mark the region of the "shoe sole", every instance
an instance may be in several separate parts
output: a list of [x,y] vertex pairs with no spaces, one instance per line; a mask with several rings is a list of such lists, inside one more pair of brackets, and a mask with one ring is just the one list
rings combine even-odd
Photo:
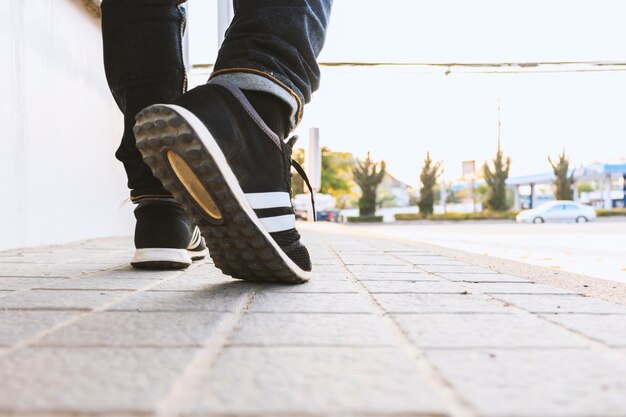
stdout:
[[157,269],[161,270],[184,269],[192,264],[192,259],[189,252],[185,249],[159,248],[145,248],[141,249],[136,249],[134,256],[131,262],[132,266],[139,269]]
[[187,250],[187,252],[190,257],[192,261],[202,260],[203,259],[209,254],[208,249],[205,248],[205,249],[198,251]]
[[219,146],[202,122],[189,111],[179,106],[158,104],[146,108],[138,114],[135,129],[138,148],[154,174],[191,215],[194,222],[200,229],[206,240],[210,255],[214,261],[215,266],[225,274],[235,278],[253,281],[288,284],[300,284],[309,280],[310,272],[302,270],[285,254],[261,224],[249,203]]

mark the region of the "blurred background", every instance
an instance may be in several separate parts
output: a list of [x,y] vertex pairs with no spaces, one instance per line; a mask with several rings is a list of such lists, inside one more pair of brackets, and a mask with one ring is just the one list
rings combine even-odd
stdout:
[[[625,242],[626,115],[626,28],[621,21],[626,5],[620,0],[497,1],[493,0],[335,0],[326,46],[321,56],[322,83],[297,130],[302,148],[294,154],[316,178],[321,220],[355,221],[355,227],[592,275],[626,281],[626,266],[621,259]],[[1,178],[4,192],[0,209],[0,250],[107,236],[128,235],[133,231],[132,205],[119,206],[128,196],[122,167],[113,156],[122,132],[121,117],[110,95],[104,77],[97,0],[7,0],[0,3],[0,72]],[[186,43],[186,60],[192,86],[207,81],[230,13],[228,2],[191,0],[187,5],[189,22]],[[593,209],[593,215],[564,213],[519,215],[521,210],[536,209],[553,200],[569,200]],[[305,198],[296,196],[294,204],[302,218],[310,217]],[[515,223],[515,218],[533,223],[567,220],[587,224],[529,225]],[[363,201],[363,187],[374,187],[374,201]],[[294,194],[304,193],[301,182],[295,179]]]

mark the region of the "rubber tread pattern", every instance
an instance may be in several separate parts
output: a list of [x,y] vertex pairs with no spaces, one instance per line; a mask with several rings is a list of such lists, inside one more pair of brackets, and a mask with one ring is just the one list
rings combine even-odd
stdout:
[[[146,108],[137,115],[137,122],[134,129],[138,148],[143,155],[143,159],[163,185],[185,209],[204,236],[215,266],[225,274],[234,278],[258,282],[289,284],[300,284],[309,280],[300,276],[287,265],[264,235],[256,226],[241,207],[213,159],[195,132],[182,116],[166,106],[156,104]],[[183,185],[178,181],[165,160],[165,153],[169,148],[182,157],[195,173],[214,199],[224,217],[221,225],[212,224],[204,218]]]

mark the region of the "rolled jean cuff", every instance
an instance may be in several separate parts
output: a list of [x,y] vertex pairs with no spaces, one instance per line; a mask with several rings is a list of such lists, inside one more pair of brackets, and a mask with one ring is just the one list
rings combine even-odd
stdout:
[[243,90],[259,91],[269,93],[281,99],[290,107],[291,111],[289,125],[291,131],[301,122],[304,98],[293,88],[273,75],[267,73],[257,69],[239,68],[233,68],[231,69],[223,69],[213,72],[209,79],[209,83],[213,80],[219,79],[227,81]]
[[131,192],[130,201],[135,204],[142,202],[152,201],[163,202],[175,202],[172,194],[165,190],[152,190],[147,189],[143,190],[132,190]]

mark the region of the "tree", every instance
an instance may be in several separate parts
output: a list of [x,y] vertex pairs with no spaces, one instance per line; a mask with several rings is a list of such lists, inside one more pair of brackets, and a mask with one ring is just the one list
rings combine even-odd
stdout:
[[359,216],[363,217],[374,216],[376,209],[376,191],[378,186],[383,179],[385,174],[386,166],[385,162],[381,161],[380,163],[374,162],[371,158],[370,152],[368,152],[366,158],[362,161],[357,158],[356,163],[353,169],[354,180],[362,190],[362,195],[359,201]]
[[[292,173],[291,186],[292,196],[299,194],[303,194],[305,187],[304,181],[298,173],[292,168]],[[304,150],[305,149],[299,148],[293,150],[292,159],[298,163],[303,166],[305,157]]]
[[[332,195],[336,198],[337,207],[342,208],[356,200],[357,197],[353,191],[355,184],[353,179],[352,168],[354,164],[354,159],[351,153],[347,152],[335,152],[326,147],[322,147],[321,151],[322,161],[321,184],[319,192]],[[292,170],[292,189],[293,195],[305,193],[305,186],[303,180],[298,173]],[[292,158],[301,165],[305,166],[305,150],[301,148],[293,149]]]
[[555,177],[556,177],[554,183],[556,187],[556,200],[573,200],[573,182],[574,184],[573,172],[569,176],[569,159],[566,155],[564,149],[559,156],[558,162],[554,163],[550,157],[548,157],[549,162],[553,170]]
[[483,173],[488,189],[487,198],[485,202],[486,209],[497,211],[506,211],[508,207],[506,195],[506,179],[508,178],[511,162],[510,156],[505,159],[499,143],[496,156],[492,161],[493,167],[493,171],[489,166],[487,162],[484,163],[483,168]]
[[352,154],[348,152],[335,152],[324,146],[321,151],[322,155],[322,167],[320,192],[332,195],[336,198],[337,206],[342,207],[348,204],[356,197],[353,192],[355,184],[353,178],[352,168],[354,165],[354,159]]
[[588,181],[579,181],[578,184],[578,190],[579,194],[581,194],[585,192],[590,192],[594,191],[594,187],[592,183]]
[[436,186],[438,177],[441,175],[441,162],[432,163],[433,162],[428,151],[420,175],[420,181],[422,185],[420,189],[420,195],[418,203],[419,211],[424,217],[433,213],[434,200],[434,187]]

